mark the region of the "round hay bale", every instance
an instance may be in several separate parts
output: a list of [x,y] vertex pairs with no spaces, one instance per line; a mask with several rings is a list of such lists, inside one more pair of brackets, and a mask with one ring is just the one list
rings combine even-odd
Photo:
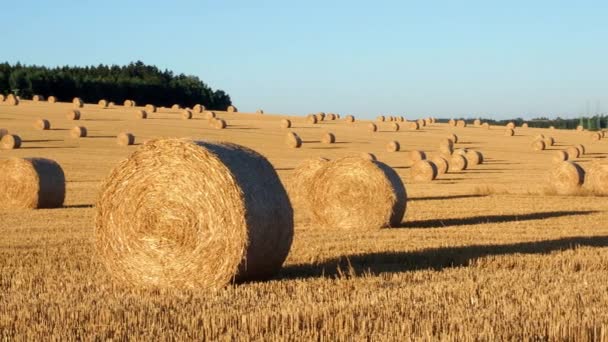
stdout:
[[591,134],[591,139],[594,141],[598,141],[602,139],[602,134],[598,132],[595,132]]
[[171,110],[173,111],[177,111],[181,109],[181,106],[178,104],[174,104],[171,106]]
[[580,152],[578,148],[574,146],[573,146],[566,148],[566,152],[568,155],[568,160],[572,160],[580,157]]
[[85,127],[81,126],[75,126],[77,127],[73,127],[70,131],[70,136],[73,138],[82,138],[87,136],[87,130]]
[[481,124],[481,120],[479,119],[475,119],[473,123],[474,126],[479,127]]
[[189,110],[183,110],[181,114],[181,119],[185,120],[189,120],[192,119],[193,116],[191,111]]
[[311,186],[311,192],[312,214],[315,221],[324,227],[331,228],[364,230],[398,226],[402,221],[406,208],[407,196],[405,188],[400,178],[394,170],[385,164],[380,162],[367,160],[359,157],[345,157],[340,159],[329,161],[315,177]]
[[418,160],[411,166],[410,171],[410,179],[414,182],[429,182],[435,179],[438,174],[438,170],[436,165],[430,161],[426,160]]
[[392,122],[390,126],[392,131],[396,131],[395,132],[399,131],[400,127],[398,123],[396,122]]
[[126,146],[133,145],[135,142],[135,137],[133,134],[125,132],[121,133],[117,136],[117,144],[122,146]]
[[377,119],[378,122],[384,122],[386,121],[386,117],[381,115],[382,116],[378,116]]
[[204,118],[208,120],[216,118],[216,113],[212,111],[206,111],[204,114]]
[[417,122],[419,127],[425,127],[426,123],[425,120],[421,119],[419,119],[415,122]]
[[449,165],[447,160],[444,158],[440,156],[436,156],[431,159],[431,160],[436,167],[438,174],[443,174],[447,173],[449,169]]
[[480,126],[487,129],[490,129],[490,126],[488,122],[485,122]]
[[345,121],[349,123],[354,123],[355,121],[355,117],[352,115],[348,115],[345,117]]
[[300,137],[294,132],[288,132],[286,136],[285,143],[288,147],[293,148],[300,148],[302,145],[302,141]]
[[398,152],[400,149],[400,144],[396,141],[392,141],[388,143],[387,142],[386,149],[389,152]]
[[584,146],[585,145],[579,144],[575,146],[579,152],[579,156],[582,157],[585,153],[586,155],[586,150]]
[[235,106],[231,105],[227,107],[227,112],[231,113],[235,113],[239,111],[238,110]]
[[450,159],[449,163],[450,169],[450,171],[461,171],[466,169],[467,167],[467,160],[465,156],[460,154],[454,154]]
[[84,102],[78,97],[74,97],[76,98],[73,98],[72,103],[74,108],[82,108],[84,106]]
[[377,132],[377,125],[373,123],[369,123],[367,126],[369,131],[372,132]]
[[542,139],[544,142],[546,147],[553,146],[555,143],[555,139],[552,137],[544,137],[546,138]]
[[327,114],[326,118],[329,120],[333,120],[332,121],[336,119],[336,115],[332,113],[328,114]]
[[110,101],[108,104],[109,109],[110,108],[114,108],[115,107],[115,103]]
[[126,107],[132,107],[131,100],[127,99],[125,101],[124,99],[123,106]]
[[508,124],[507,122],[506,128],[509,129],[515,129],[516,126],[514,122],[509,122]]
[[419,130],[420,128],[420,126],[418,122],[412,121],[409,125],[410,130]]
[[50,121],[45,119],[39,119],[34,122],[34,128],[38,130],[49,130],[51,127]]
[[546,146],[545,147],[545,142],[542,140],[534,140],[532,144],[532,149],[535,151],[540,151],[544,150]]
[[281,128],[291,128],[292,124],[290,120],[288,119],[282,119],[281,122]]
[[226,121],[222,119],[216,118],[217,119],[213,120],[213,127],[216,129],[224,129],[228,126],[227,125]]
[[529,127],[528,123],[523,123],[521,127],[524,128],[528,128]]
[[377,161],[377,157],[374,154],[366,152],[362,152],[360,155],[361,158],[366,159],[372,161]]
[[0,102],[4,102],[5,100],[5,96],[2,94],[0,94]]
[[32,98],[33,101],[35,102],[39,102],[44,101],[44,96],[40,95],[34,95]]
[[453,153],[454,143],[452,139],[448,138],[445,138],[440,140],[439,145],[439,149],[440,153],[448,155],[450,155]]
[[479,151],[473,150],[469,150],[464,155],[467,161],[467,166],[473,166],[483,164],[484,158],[483,159],[483,154]]
[[568,154],[567,152],[562,150],[558,150],[553,154],[552,161],[555,163],[557,163],[568,160]]
[[513,129],[509,128],[508,127],[505,131],[504,135],[507,136],[514,136],[515,133]]
[[323,135],[321,138],[321,143],[326,144],[331,144],[335,143],[336,139],[334,134],[329,132],[324,134]]
[[108,106],[108,102],[104,99],[102,99],[98,101],[98,106],[102,109],[106,109]]
[[6,150],[17,149],[21,147],[22,142],[21,138],[17,135],[13,134],[7,134],[2,136],[0,140],[0,149]]
[[584,181],[585,173],[583,169],[576,163],[569,161],[563,161],[556,166],[552,171],[550,177],[550,184],[557,193],[561,195],[569,195],[578,192]]
[[432,122],[430,118],[426,118],[424,119],[425,125],[426,126],[430,126]]
[[409,159],[412,164],[417,162],[418,161],[422,160],[426,160],[426,153],[423,151],[417,150],[413,150],[409,152]]
[[405,122],[406,121],[404,117],[403,116],[399,116],[398,119],[398,121],[403,122]]
[[17,97],[13,94],[9,94],[6,99],[6,102],[8,105],[15,106],[19,105],[20,101],[18,97]]
[[193,112],[198,114],[202,113],[205,109],[205,107],[200,104],[195,104],[197,105],[193,106],[192,110]]
[[11,158],[0,161],[0,203],[0,209],[22,209],[55,208],[62,207],[65,199],[65,178],[64,173],[59,164],[52,160],[41,158]]
[[8,134],[9,134],[8,130],[5,128],[0,128],[0,139],[4,136]]
[[552,124],[551,126],[549,126],[550,131],[551,130],[555,130],[555,128]]
[[458,136],[456,134],[452,133],[448,135],[447,138],[453,141],[454,144],[458,143]]
[[390,122],[394,121],[394,117],[392,116],[387,116],[387,121]]
[[460,128],[465,128],[467,125],[465,121],[463,120],[458,120],[456,126]]
[[151,104],[147,104],[144,108],[146,112],[151,113],[155,113],[157,110],[156,106]]
[[135,117],[138,119],[147,119],[147,112],[144,110],[137,110],[135,113]]
[[316,118],[318,122],[323,121],[324,121],[324,112],[323,114],[322,112],[323,115],[320,114],[322,113],[317,113],[318,114],[314,114],[314,115]]
[[455,127],[456,125],[456,120],[452,119],[451,118],[448,122],[449,126]]
[[582,132],[584,129],[585,128],[581,125],[578,125],[576,129],[577,131]]
[[535,136],[535,140],[542,140],[546,139],[546,136],[542,134],[539,134]]
[[312,124],[316,124],[318,121],[317,117],[313,114],[309,114],[306,119],[308,123]]
[[591,189],[594,194],[601,195],[608,195],[608,163],[605,161],[601,162],[594,162],[588,169],[586,173],[584,182],[587,187]]
[[96,249],[106,267],[115,278],[130,284],[167,288],[217,289],[234,281],[259,280],[273,276],[281,267],[289,251],[293,238],[293,211],[287,194],[271,164],[257,152],[235,144],[169,139],[148,142],[115,168],[101,186],[101,195],[96,205],[95,234]]
[[67,112],[66,117],[69,120],[80,120],[81,116],[81,112],[78,110],[74,109]]

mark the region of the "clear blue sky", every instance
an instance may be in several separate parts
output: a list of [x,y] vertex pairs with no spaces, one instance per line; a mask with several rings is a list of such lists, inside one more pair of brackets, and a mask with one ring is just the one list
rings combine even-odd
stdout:
[[604,112],[608,111],[608,1],[481,1],[252,1],[241,0],[187,1],[74,1],[11,1],[0,13],[3,34],[0,60],[53,66],[58,65],[125,64],[136,59],[181,73],[198,75],[212,87],[227,91],[241,111],[263,108],[268,112],[305,114],[309,112],[326,111],[370,117],[380,114],[404,114],[411,117],[432,114],[440,117],[489,114],[498,118],[517,116],[529,117],[535,114],[574,116],[585,111],[588,100],[593,113],[599,100]]

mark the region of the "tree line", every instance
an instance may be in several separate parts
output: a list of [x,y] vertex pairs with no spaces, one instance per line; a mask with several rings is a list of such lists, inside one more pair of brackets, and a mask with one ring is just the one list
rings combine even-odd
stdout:
[[224,110],[232,104],[229,95],[222,90],[213,90],[196,76],[182,74],[176,75],[171,71],[167,70],[163,71],[156,67],[137,61],[124,66],[112,65],[104,65],[80,67],[74,66],[67,66],[50,68],[43,66],[0,63],[0,93],[5,94],[13,93],[24,99],[31,99],[34,95],[55,96],[58,101],[70,101],[75,97],[79,97],[87,103],[95,103],[102,99],[122,104],[126,99],[134,100],[138,105],[153,104],[159,106],[169,106],[176,104],[186,107],[191,107],[198,103],[210,109]]
[[[505,125],[510,122],[514,123],[519,127],[524,123],[528,123],[528,127],[541,128],[548,128],[552,126],[558,129],[576,129],[579,125],[586,129],[594,131],[608,128],[608,116],[604,114],[592,116],[593,117],[582,116],[578,118],[568,119],[561,118],[559,117],[552,119],[545,117],[536,118],[529,120],[525,120],[522,118],[518,118],[507,120],[498,120],[483,118],[479,118],[483,122],[487,122],[492,125]],[[464,120],[471,125],[475,119],[454,118],[457,120]],[[450,119],[439,119],[438,122],[448,122]]]

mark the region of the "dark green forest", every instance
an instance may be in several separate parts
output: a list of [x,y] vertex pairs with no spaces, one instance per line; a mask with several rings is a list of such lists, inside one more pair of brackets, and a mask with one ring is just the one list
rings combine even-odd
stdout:
[[4,63],[0,64],[0,93],[5,94],[13,93],[24,99],[31,99],[33,95],[54,96],[60,101],[70,101],[75,97],[79,97],[87,103],[95,103],[102,99],[120,104],[127,99],[133,100],[140,105],[151,104],[159,106],[170,106],[174,104],[191,107],[197,104],[201,104],[210,109],[225,110],[231,103],[230,95],[221,90],[213,90],[196,76],[180,74],[176,75],[171,71],[161,70],[155,66],[147,65],[140,61],[136,61],[125,66],[111,65],[103,65],[82,67],[68,66],[50,68],[42,66]]
[[[589,130],[598,130],[608,128],[608,116],[604,115],[596,115],[591,117],[582,116],[574,119],[566,119],[558,117],[554,119],[550,119],[546,117],[540,117],[529,120],[525,120],[522,118],[516,118],[509,120],[498,120],[483,118],[479,118],[483,122],[487,122],[492,125],[505,125],[510,122],[514,122],[518,128],[525,122],[528,123],[529,127],[542,128],[548,128],[552,126],[558,129],[575,129],[580,125]],[[468,124],[472,124],[475,119],[453,118],[457,120],[464,119]],[[438,122],[448,122],[450,119],[439,119]]]

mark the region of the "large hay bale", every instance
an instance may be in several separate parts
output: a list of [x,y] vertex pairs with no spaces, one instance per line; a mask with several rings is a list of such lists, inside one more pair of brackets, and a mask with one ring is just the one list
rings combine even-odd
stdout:
[[324,134],[323,134],[321,138],[321,143],[326,144],[331,144],[335,143],[336,139],[334,134],[329,132]]
[[81,126],[75,126],[77,127],[73,127],[70,131],[70,136],[73,138],[79,138],[86,137],[87,135],[87,130],[85,127]]
[[450,155],[453,153],[454,143],[452,139],[448,138],[445,138],[440,140],[439,145],[439,152],[445,155]]
[[576,163],[569,161],[565,161],[560,163],[553,169],[549,178],[550,180],[550,184],[557,193],[563,195],[567,195],[577,193],[584,181],[585,173],[583,169]]
[[263,156],[252,150],[235,144],[170,139],[150,141],[117,166],[104,181],[96,207],[95,232],[95,245],[103,263],[115,278],[130,284],[168,288],[220,288],[231,282],[266,279],[279,271],[290,249],[293,237],[293,211],[287,194],[273,167]]
[[536,140],[534,141],[533,141],[531,145],[532,145],[532,149],[535,151],[540,151],[544,150],[546,146],[544,141],[542,140]]
[[231,113],[235,113],[239,111],[238,110],[235,106],[231,105],[227,107],[227,112]]
[[309,114],[306,119],[308,123],[312,124],[316,124],[318,121],[317,117],[313,114]]
[[436,167],[438,174],[443,174],[447,173],[449,169],[449,165],[447,160],[444,158],[440,156],[436,156],[431,159],[431,160]]
[[438,170],[436,165],[430,161],[426,160],[418,160],[411,166],[410,171],[410,177],[413,182],[428,182],[436,179],[438,174]]
[[580,152],[578,148],[574,146],[573,146],[566,148],[566,152],[568,155],[568,160],[572,160],[580,157]]
[[294,132],[288,132],[286,136],[285,143],[288,147],[293,148],[300,148],[302,145],[302,141],[300,137]]
[[84,106],[84,102],[79,97],[75,97],[74,99],[73,97],[72,103],[74,108],[82,108]]
[[514,130],[515,129],[507,128],[505,131],[504,135],[507,136],[514,136],[515,133]]
[[555,139],[552,137],[544,137],[546,138],[542,139],[544,142],[546,147],[553,146],[555,143]]
[[102,99],[98,101],[98,106],[102,109],[106,109],[108,106],[108,102],[104,99]]
[[466,169],[467,167],[467,160],[465,156],[460,154],[454,154],[450,159],[449,163],[450,169],[450,171],[461,171]]
[[399,131],[400,127],[398,123],[396,122],[392,122],[390,126],[391,130],[396,132]]
[[582,157],[585,153],[586,155],[586,150],[584,145],[580,144],[576,145],[575,144],[575,148],[579,151],[579,156]]
[[608,195],[608,164],[605,160],[601,162],[595,162],[588,168],[586,173],[584,182],[587,187],[595,194],[600,195]]
[[213,127],[213,128],[218,129],[224,129],[228,126],[227,125],[226,121],[222,119],[217,118],[213,120],[212,119]]
[[212,111],[206,111],[204,114],[204,118],[208,120],[210,120],[216,118],[216,113]]
[[32,97],[32,101],[35,102],[39,102],[44,101],[44,96],[40,95],[35,95]]
[[386,117],[382,115],[380,116],[378,116],[377,119],[378,122],[384,122],[386,121]]
[[290,120],[288,119],[282,119],[281,122],[281,128],[291,128],[292,124]]
[[449,126],[455,127],[456,125],[456,120],[452,119],[451,118],[448,122]]
[[189,110],[185,110],[181,112],[181,119],[185,120],[189,120],[192,119],[193,116],[191,111]]
[[69,110],[66,114],[66,118],[69,120],[80,120],[81,116],[81,112],[79,110],[75,109],[71,110]]
[[369,131],[372,132],[377,132],[378,129],[376,124],[374,123],[369,123],[367,126]]
[[355,121],[355,117],[352,115],[348,115],[345,117],[345,121],[349,123],[354,123]]
[[0,140],[0,149],[7,150],[13,149],[17,149],[21,147],[22,142],[21,138],[17,135],[13,134],[7,134],[2,136]]
[[192,110],[193,112],[198,114],[202,113],[205,109],[205,107],[200,104],[195,104],[197,105],[193,106]]
[[314,220],[324,227],[329,228],[354,229],[377,229],[383,227],[393,227],[399,225],[403,218],[406,208],[407,197],[405,188],[401,180],[395,171],[385,164],[368,160],[358,157],[347,157],[327,162],[314,178],[311,188],[311,194],[312,212]]
[[416,163],[418,161],[427,159],[426,158],[426,153],[423,151],[417,150],[413,150],[409,152],[409,159],[412,164]]
[[595,132],[591,134],[591,140],[596,141],[598,141],[602,139],[602,134],[599,132]]
[[516,126],[514,122],[509,122],[508,124],[507,122],[506,128],[509,129],[515,129]]
[[483,155],[480,151],[472,150],[468,150],[464,155],[467,161],[467,166],[473,166],[483,164],[484,159]]
[[289,185],[288,190],[294,209],[297,214],[310,214],[310,210],[313,203],[310,202],[311,192],[311,188],[313,181],[316,177],[318,171],[322,169],[329,160],[329,159],[318,157],[320,158],[315,158],[307,159],[297,165],[294,169],[289,180]]
[[462,120],[458,120],[456,126],[460,128],[465,128],[467,126],[466,121]]
[[558,150],[553,154],[552,161],[555,163],[557,163],[568,160],[568,154],[567,152],[562,150]]
[[50,121],[45,119],[39,119],[34,122],[34,128],[38,130],[49,130],[51,127]]
[[156,106],[152,104],[147,104],[144,108],[146,112],[151,113],[155,113],[157,110]]
[[56,103],[57,101],[56,97],[54,96],[49,96],[47,100],[47,102],[51,103],[52,104]]
[[523,123],[521,127],[524,128],[528,128],[529,127],[528,123]]
[[386,150],[389,152],[398,152],[400,149],[400,144],[396,141],[390,141],[386,146]]
[[124,132],[122,133],[120,133],[117,137],[117,144],[122,146],[126,146],[133,145],[135,142],[135,137],[132,133]]
[[144,110],[137,110],[135,113],[135,118],[140,119],[147,119],[147,112]]
[[11,158],[0,161],[0,203],[0,209],[21,209],[54,208],[62,207],[65,197],[65,178],[64,173],[59,164],[52,160],[41,158]]
[[447,138],[453,141],[454,144],[458,143],[459,139],[458,141],[458,136],[456,134],[452,133],[450,134],[448,134]]

